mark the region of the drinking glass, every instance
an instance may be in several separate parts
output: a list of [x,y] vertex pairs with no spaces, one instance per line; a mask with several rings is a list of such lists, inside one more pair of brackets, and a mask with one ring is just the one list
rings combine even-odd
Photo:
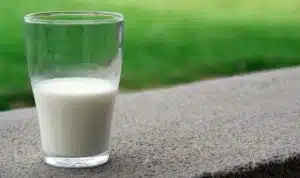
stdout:
[[24,17],[25,25],[25,41],[27,62],[31,84],[35,100],[42,146],[44,157],[44,162],[50,165],[58,167],[68,167],[73,168],[98,166],[107,162],[109,158],[109,148],[111,121],[113,113],[115,98],[118,92],[121,71],[122,59],[123,15],[118,13],[97,11],[54,11],[28,14]]

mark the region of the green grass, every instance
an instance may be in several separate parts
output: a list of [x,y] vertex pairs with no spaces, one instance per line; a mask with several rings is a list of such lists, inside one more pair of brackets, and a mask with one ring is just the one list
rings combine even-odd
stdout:
[[214,77],[225,76],[267,69],[298,65],[300,61],[300,23],[296,20],[300,19],[300,1],[294,0],[287,0],[283,3],[278,0],[247,1],[243,0],[228,0],[220,1],[216,0],[206,1],[190,0],[186,1],[174,0],[154,0],[150,1],[122,0],[99,1],[93,0],[61,1],[55,0],[43,2],[35,0],[20,1],[12,0],[1,3],[0,10],[0,95],[0,110],[9,108],[12,102],[19,102],[24,100],[32,104],[23,48],[23,31],[22,16],[30,12],[50,10],[77,10],[81,9],[117,11],[125,14],[125,28],[124,63],[121,85],[122,89],[140,89],[182,83]]

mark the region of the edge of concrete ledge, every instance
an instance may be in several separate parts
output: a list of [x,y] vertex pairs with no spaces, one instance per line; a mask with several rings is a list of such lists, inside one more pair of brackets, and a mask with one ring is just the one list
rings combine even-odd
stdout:
[[298,153],[293,153],[287,158],[281,158],[280,156],[276,156],[272,158],[269,160],[264,160],[263,162],[255,163],[252,162],[248,163],[248,164],[222,170],[215,172],[204,172],[198,175],[193,176],[192,178],[230,178],[234,177],[245,178],[261,177],[270,178],[270,177],[275,178],[279,177],[282,178],[282,177],[291,178],[300,177],[300,154]]

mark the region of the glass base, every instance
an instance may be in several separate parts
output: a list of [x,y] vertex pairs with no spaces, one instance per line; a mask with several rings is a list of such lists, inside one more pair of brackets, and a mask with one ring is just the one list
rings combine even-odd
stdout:
[[80,168],[95,167],[106,163],[109,159],[109,154],[108,152],[104,152],[104,153],[94,156],[86,157],[72,158],[62,157],[58,157],[46,156],[45,154],[44,161],[45,163],[52,166],[56,167],[67,168]]

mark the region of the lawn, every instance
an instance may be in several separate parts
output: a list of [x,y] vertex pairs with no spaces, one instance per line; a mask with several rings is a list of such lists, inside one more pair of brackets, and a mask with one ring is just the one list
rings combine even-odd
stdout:
[[143,0],[119,0],[99,1],[93,0],[61,1],[55,0],[42,2],[37,0],[28,0],[24,1],[12,0],[1,3],[0,10],[0,66],[0,110],[7,109],[21,105],[33,104],[26,68],[23,46],[23,31],[22,16],[30,12],[50,10],[77,10],[81,9],[117,11],[125,14],[125,28],[124,63],[121,84],[122,89],[136,90],[148,88],[158,87],[204,79],[274,68],[296,65],[300,64],[300,23],[296,20],[300,19],[300,1],[294,0],[287,0],[283,3],[278,0],[247,1],[243,0],[225,0],[221,1],[215,0],[208,1],[190,0],[185,1],[175,0],[153,0],[149,1]]

